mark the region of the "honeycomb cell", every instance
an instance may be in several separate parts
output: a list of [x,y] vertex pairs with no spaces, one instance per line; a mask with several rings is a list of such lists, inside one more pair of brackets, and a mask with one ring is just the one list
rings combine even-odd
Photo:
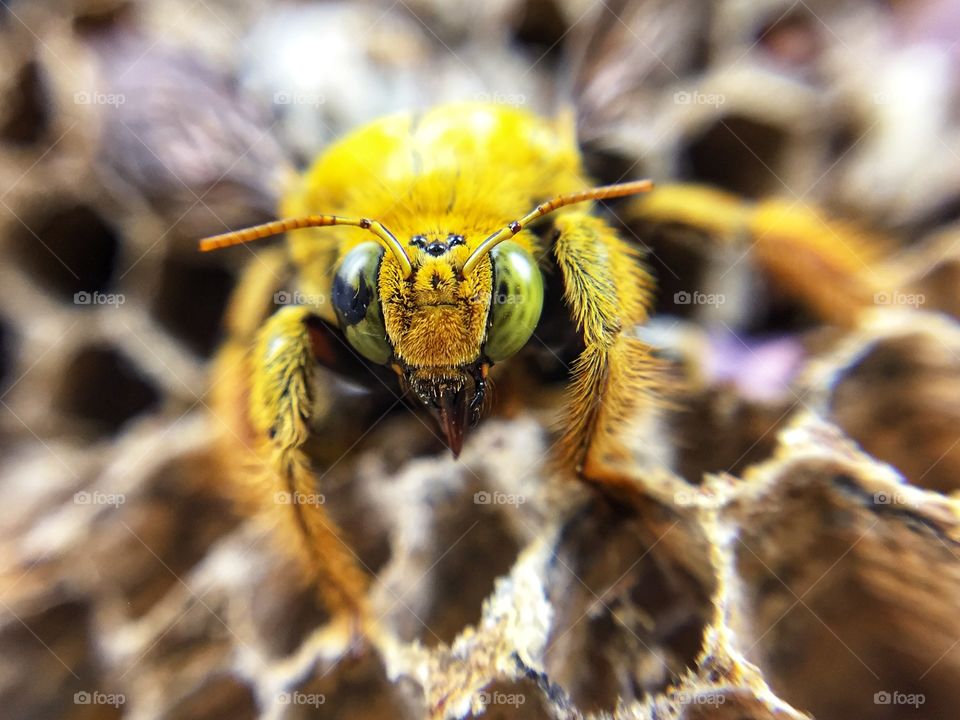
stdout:
[[[675,545],[688,532],[679,520],[653,505],[638,515],[624,507],[599,500],[586,506],[569,521],[559,545],[549,584],[557,614],[546,651],[547,675],[569,693],[575,706],[590,711],[612,711],[619,699],[644,699],[664,690],[673,678],[694,666],[709,619],[711,584],[670,559]],[[694,557],[699,551],[692,544],[684,550]]]
[[837,381],[830,402],[831,418],[866,450],[879,459],[892,464],[914,484],[944,492],[955,491],[960,485],[960,407],[956,401],[960,394],[960,360],[948,344],[930,334],[918,332],[882,339],[866,347],[861,357],[843,371]]
[[[37,684],[33,675],[21,675],[18,684],[5,685],[2,701],[4,716],[34,720],[55,717],[70,717],[77,707],[77,693],[91,693],[104,690],[95,658],[91,637],[90,606],[81,602],[61,601],[44,608],[20,609],[14,614],[8,605],[0,615],[0,651],[5,659],[16,658],[17,663],[26,663],[42,674],[43,684]],[[110,720],[121,716],[118,708],[104,704],[101,717]]]
[[[423,624],[417,628],[422,641],[429,645],[452,641],[464,625],[479,620],[482,601],[492,592],[495,579],[505,574],[516,559],[519,548],[501,514],[491,510],[489,506],[465,503],[440,519],[435,530],[439,540],[437,546],[442,554],[432,568],[430,577],[424,580],[435,586],[432,606],[423,617]],[[451,603],[448,598],[457,598]],[[449,546],[450,552],[443,552]]]
[[160,393],[140,372],[127,357],[118,350],[106,344],[95,344],[82,349],[67,363],[54,395],[54,404],[58,410],[85,424],[85,432],[96,434],[114,434],[130,419],[155,407],[160,401]]
[[[960,632],[949,598],[956,597],[960,576],[951,519],[934,503],[903,502],[894,486],[880,492],[865,483],[878,470],[864,463],[861,470],[830,460],[798,460],[786,461],[776,483],[764,497],[755,497],[736,509],[741,524],[733,549],[743,590],[738,594],[737,638],[777,694],[796,707],[821,718],[843,717],[858,720],[907,717],[948,718],[958,701],[957,685],[960,657],[955,641]],[[917,707],[906,702],[909,695],[923,698]],[[895,693],[904,700],[893,703],[882,698]]]
[[791,404],[800,400],[791,395],[781,403],[757,403],[744,400],[732,387],[714,386],[686,396],[670,418],[678,449],[677,472],[690,483],[699,484],[705,473],[727,472],[737,474],[749,466],[770,457],[775,446],[777,432],[785,423]]
[[218,345],[222,337],[222,324],[221,320],[226,303],[234,284],[234,277],[229,271],[217,265],[194,263],[171,255],[161,266],[159,286],[152,305],[152,313],[162,325],[200,356],[209,356]]
[[119,250],[120,238],[115,228],[96,210],[84,204],[72,205],[64,204],[46,211],[36,208],[15,231],[12,238],[12,252],[18,263],[40,284],[58,298],[72,303],[77,292],[100,293],[108,290]]
[[562,42],[567,33],[568,28],[563,14],[555,0],[526,0],[521,7],[521,11],[513,29],[513,38],[515,42],[530,49],[534,57],[555,62],[563,50]]
[[633,179],[640,179],[648,176],[643,163],[629,154],[614,148],[606,147],[594,140],[581,143],[585,168],[589,176],[595,179],[601,184],[612,184]]
[[782,170],[783,153],[789,137],[785,130],[758,119],[734,114],[720,118],[695,137],[690,138],[681,152],[681,165],[692,180],[710,184],[750,197],[782,192],[783,184],[778,176]]

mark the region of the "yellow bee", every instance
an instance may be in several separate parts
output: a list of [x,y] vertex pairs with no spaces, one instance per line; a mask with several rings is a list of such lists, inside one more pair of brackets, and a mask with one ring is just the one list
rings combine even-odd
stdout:
[[[646,320],[652,284],[635,248],[584,203],[646,192],[652,184],[645,180],[594,188],[584,171],[570,120],[549,120],[516,108],[459,103],[420,114],[398,114],[362,127],[323,152],[282,204],[282,220],[202,240],[201,250],[213,250],[287,232],[286,257],[262,254],[242,279],[227,317],[229,337],[219,357],[213,398],[223,417],[239,417],[227,439],[229,461],[268,504],[284,492],[289,543],[332,607],[363,614],[365,578],[320,502],[309,502],[319,490],[304,447],[321,414],[345,410],[331,407],[317,387],[316,367],[394,385],[431,413],[453,455],[460,453],[467,427],[482,415],[489,368],[515,356],[559,314],[570,319],[569,347],[576,347],[557,457],[570,468],[588,477],[603,455],[616,451],[610,428],[644,402],[651,384],[648,348],[628,331]],[[270,308],[270,292],[288,259],[294,268],[291,297],[302,302]]]

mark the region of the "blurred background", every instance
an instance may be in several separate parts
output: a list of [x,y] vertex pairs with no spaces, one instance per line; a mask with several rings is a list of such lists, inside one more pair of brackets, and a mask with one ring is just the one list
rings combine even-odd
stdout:
[[[960,484],[960,5],[956,0],[371,0],[363,3],[230,0],[0,0],[0,714],[10,718],[443,717],[577,717],[604,712],[626,717],[948,718],[960,700],[960,560],[953,493]],[[392,635],[373,650],[341,660],[342,647],[322,634],[326,616],[253,523],[242,520],[222,491],[210,447],[217,430],[206,399],[208,363],[222,338],[222,312],[253,247],[200,256],[197,238],[273,218],[286,183],[336,137],[385,113],[465,100],[515,106],[550,116],[572,111],[587,169],[602,183],[645,177],[717,187],[745,211],[768,198],[816,216],[812,236],[856,255],[868,307],[853,306],[827,267],[806,276],[838,294],[781,285],[745,225],[742,237],[682,218],[624,217],[623,232],[637,241],[658,280],[657,317],[645,331],[682,380],[657,425],[633,434],[647,482],[637,507],[624,508],[578,490],[544,491],[547,413],[518,409],[490,422],[454,465],[416,423],[396,416],[332,472],[325,490],[368,570]],[[527,499],[504,508],[476,502],[474,493],[492,490]]]

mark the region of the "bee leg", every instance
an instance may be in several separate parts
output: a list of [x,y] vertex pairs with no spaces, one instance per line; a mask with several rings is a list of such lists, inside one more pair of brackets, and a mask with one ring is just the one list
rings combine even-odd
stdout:
[[308,457],[303,448],[312,423],[332,410],[330,397],[318,392],[313,379],[316,364],[308,323],[316,318],[309,307],[284,306],[264,320],[264,316],[276,306],[264,302],[287,278],[279,256],[264,254],[265,263],[254,263],[243,277],[227,312],[230,336],[217,357],[211,393],[213,413],[225,428],[219,445],[221,462],[226,470],[234,498],[246,513],[261,516],[272,525],[278,546],[295,561],[306,586],[317,588],[322,602],[346,628],[351,639],[369,632],[366,598],[367,576],[326,510]]
[[732,247],[738,260],[749,252],[758,267],[773,280],[778,289],[811,309],[824,321],[843,326],[855,325],[859,311],[874,304],[876,294],[891,282],[875,270],[876,264],[887,252],[887,242],[850,223],[827,217],[801,202],[770,198],[750,204],[738,196],[708,187],[678,184],[662,186],[629,204],[624,218],[654,227],[679,225],[695,229],[717,245]]
[[290,528],[305,570],[316,579],[324,602],[333,611],[346,610],[362,626],[366,613],[367,576],[340,531],[327,512],[309,459],[303,448],[310,433],[311,422],[319,415],[331,412],[330,397],[317,392],[314,375],[316,365],[309,326],[314,314],[310,307],[288,306],[280,309],[269,318],[257,334],[251,362],[253,369],[249,414],[253,425],[263,439],[258,454],[265,460],[274,477],[275,499],[287,506],[279,508]]
[[625,459],[627,452],[617,438],[628,421],[653,400],[654,365],[646,345],[633,335],[634,328],[647,320],[653,281],[641,264],[638,252],[601,219],[585,213],[567,213],[554,222],[557,233],[552,252],[564,283],[564,302],[582,340],[582,351],[571,366],[572,376],[556,458],[567,468],[573,467],[583,479],[604,484],[620,484],[626,482],[610,469],[616,459]]

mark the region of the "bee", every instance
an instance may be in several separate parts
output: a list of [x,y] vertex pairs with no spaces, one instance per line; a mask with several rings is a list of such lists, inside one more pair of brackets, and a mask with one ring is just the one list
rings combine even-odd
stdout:
[[[652,363],[648,347],[629,331],[646,320],[653,284],[637,249],[591,209],[590,203],[647,192],[653,184],[645,179],[598,187],[586,175],[570,119],[547,119],[518,108],[470,103],[387,117],[354,131],[324,151],[282,201],[281,220],[204,239],[199,249],[209,251],[286,233],[285,250],[261,254],[241,279],[227,314],[227,339],[216,361],[213,401],[220,417],[239,417],[224,441],[231,475],[243,479],[264,504],[273,504],[278,493],[286,499],[281,524],[291,549],[332,610],[346,610],[363,623],[365,576],[321,502],[309,502],[319,491],[305,446],[318,422],[336,412],[318,385],[318,368],[405,394],[430,415],[454,457],[460,453],[469,427],[483,417],[490,372],[530,346],[543,344],[571,356],[569,381],[555,461],[584,477],[601,474],[601,459],[618,449],[612,428],[649,399]],[[290,298],[301,301],[272,308],[268,301],[277,277],[288,263],[293,267]]]
[[632,331],[647,321],[655,284],[636,244],[625,239],[592,205],[600,201],[631,196],[621,214],[648,227],[691,227],[717,247],[742,248],[774,282],[829,323],[851,326],[883,280],[863,271],[880,252],[879,242],[851,225],[832,220],[805,206],[772,198],[751,203],[713,188],[671,184],[652,193],[649,179],[597,187],[586,174],[570,118],[549,119],[514,107],[469,103],[386,117],[352,132],[322,153],[281,202],[280,220],[203,239],[199,248],[207,252],[286,233],[286,247],[259,252],[242,277],[227,312],[227,339],[217,356],[212,394],[216,414],[233,422],[223,440],[223,464],[253,511],[272,510],[283,544],[329,608],[363,629],[372,626],[366,603],[367,575],[326,510],[314,465],[317,439],[332,446],[349,408],[326,387],[340,377],[409,400],[432,417],[439,437],[457,457],[469,431],[486,413],[492,376],[526,354],[546,351],[560,361],[567,386],[551,467],[613,490],[624,482],[615,469],[628,454],[622,440],[625,422],[657,404],[666,381],[649,347]]

